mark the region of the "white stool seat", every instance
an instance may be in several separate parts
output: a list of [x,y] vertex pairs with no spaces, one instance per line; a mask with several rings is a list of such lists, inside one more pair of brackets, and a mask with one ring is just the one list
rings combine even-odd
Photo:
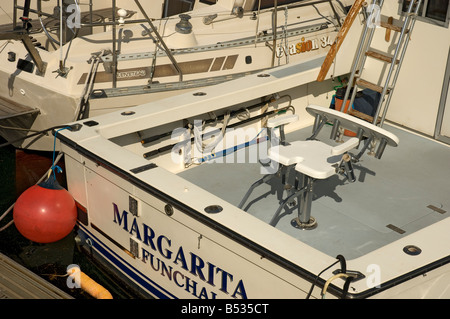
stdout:
[[[395,135],[377,126],[344,113],[335,110],[314,105],[310,105],[306,109],[315,119],[314,130],[310,140],[293,142],[285,146],[284,141],[284,125],[297,120],[297,115],[285,115],[273,118],[267,122],[270,134],[274,128],[279,127],[281,144],[271,146],[268,152],[268,156],[271,161],[282,165],[275,174],[266,175],[254,183],[247,192],[238,207],[242,208],[255,188],[275,177],[281,177],[282,183],[286,186],[289,181],[288,176],[293,168],[295,169],[295,183],[286,188],[287,196],[280,204],[269,225],[275,226],[281,217],[281,211],[287,205],[297,198],[298,208],[298,216],[291,220],[291,226],[300,229],[313,229],[318,226],[315,218],[311,216],[311,208],[313,200],[313,184],[316,179],[326,179],[336,174],[346,175],[349,182],[355,182],[352,165],[352,157],[348,156],[344,158],[343,154],[359,145],[360,138],[367,137],[366,148],[373,139],[381,141],[375,156],[380,159],[386,145],[397,146],[399,141]],[[326,122],[333,122],[333,127],[331,139],[335,138],[339,128],[346,128],[357,132],[358,138],[354,137],[349,139],[345,142],[336,146],[332,146],[313,139]]]
[[281,145],[270,148],[269,153],[269,158],[283,165],[288,166],[296,164],[295,170],[301,173],[316,179],[325,179],[335,174],[336,174],[336,164],[340,162],[342,158],[342,154],[357,146],[360,141],[356,138],[351,138],[344,143],[334,147],[319,141],[312,140],[308,141],[297,141],[293,142],[289,145]]
[[269,119],[267,122],[267,128],[274,128],[281,125],[285,125],[293,122],[298,121],[299,118],[298,115],[294,114],[286,114],[284,115],[279,116]]

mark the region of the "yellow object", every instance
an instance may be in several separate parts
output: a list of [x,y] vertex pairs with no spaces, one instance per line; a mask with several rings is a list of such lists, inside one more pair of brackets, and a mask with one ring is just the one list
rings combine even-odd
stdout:
[[338,278],[346,278],[351,276],[349,275],[344,273],[340,273],[333,276],[329,279],[326,282],[322,290],[322,299],[325,299],[325,294],[327,290],[330,283],[334,280]]
[[97,299],[113,299],[113,298],[110,292],[102,286],[96,282],[87,275],[79,270],[79,268],[75,267],[68,270],[68,274],[74,276],[78,275],[78,274],[74,274],[79,271],[79,276],[80,283],[81,289],[89,294],[93,297]]

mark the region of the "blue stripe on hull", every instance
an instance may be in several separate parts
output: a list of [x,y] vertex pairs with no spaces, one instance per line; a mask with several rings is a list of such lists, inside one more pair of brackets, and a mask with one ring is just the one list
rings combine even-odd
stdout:
[[127,275],[135,282],[145,289],[150,294],[160,299],[176,299],[178,298],[165,289],[160,286],[133,266],[118,255],[111,249],[106,245],[97,237],[89,231],[86,227],[79,223],[80,230],[86,235],[84,236],[94,239],[92,247],[107,261]]

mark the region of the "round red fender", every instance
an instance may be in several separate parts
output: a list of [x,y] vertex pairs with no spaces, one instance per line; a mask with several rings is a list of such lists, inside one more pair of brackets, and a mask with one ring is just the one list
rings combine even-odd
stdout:
[[26,238],[38,243],[49,243],[57,241],[68,235],[72,230],[75,225],[77,217],[77,211],[74,199],[67,190],[60,186],[56,180],[50,181],[50,179],[45,182],[31,187],[22,193],[15,203],[13,211],[13,217],[15,225],[19,232]]

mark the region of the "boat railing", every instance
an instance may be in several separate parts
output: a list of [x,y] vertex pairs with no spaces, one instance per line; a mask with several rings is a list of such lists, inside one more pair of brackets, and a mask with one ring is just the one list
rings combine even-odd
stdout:
[[[138,0],[134,0],[144,18],[142,19],[128,19],[133,15],[125,17],[127,19],[118,19],[118,12],[116,6],[116,0],[111,0],[111,19],[94,22],[94,11],[93,0],[88,1],[89,10],[88,14],[90,18],[88,23],[79,21],[79,28],[89,28],[112,26],[112,51],[110,55],[112,78],[112,87],[116,89],[117,75],[118,53],[116,48],[118,44],[117,33],[117,27],[126,24],[148,24],[160,45],[171,62],[177,73],[179,78],[179,82],[183,82],[183,74],[172,52],[167,46],[152,21],[156,20],[149,17]],[[286,20],[283,25],[278,23],[277,18],[277,12],[283,10],[287,11],[296,8],[311,6],[324,3],[328,3],[331,8],[337,22],[337,26],[341,26],[340,18],[332,1],[333,0],[322,0],[285,4],[278,6],[275,0],[273,8],[268,9],[272,12],[273,17],[272,36],[272,45],[269,45],[273,53],[272,66],[275,64],[276,54],[277,39],[282,38],[282,35],[278,36],[277,30],[281,28],[287,37]],[[56,12],[49,13],[42,11],[42,0],[37,0],[37,7],[34,9],[30,7],[31,0],[25,0],[23,6],[18,5],[17,0],[14,0],[13,23],[14,30],[18,30],[18,10],[23,10],[23,16],[19,18],[23,23],[23,29],[27,29],[28,17],[30,13],[37,14],[42,27],[49,40],[60,46],[67,42],[65,38],[65,42],[61,31],[59,41],[55,40],[47,31],[45,26],[42,21],[42,17],[51,18],[56,18]],[[59,10],[60,28],[64,27],[62,22],[64,17],[64,5],[61,0],[57,0],[57,8],[63,7]],[[64,76],[68,69],[64,68],[64,61],[61,49],[61,57],[59,74]],[[234,8],[230,14],[238,18],[243,15],[236,15]],[[252,8],[251,12],[259,18],[259,9],[257,13]],[[79,0],[73,0],[75,5],[80,6]],[[258,39],[258,29],[255,32],[255,39]],[[156,50],[153,55],[156,57]]]

